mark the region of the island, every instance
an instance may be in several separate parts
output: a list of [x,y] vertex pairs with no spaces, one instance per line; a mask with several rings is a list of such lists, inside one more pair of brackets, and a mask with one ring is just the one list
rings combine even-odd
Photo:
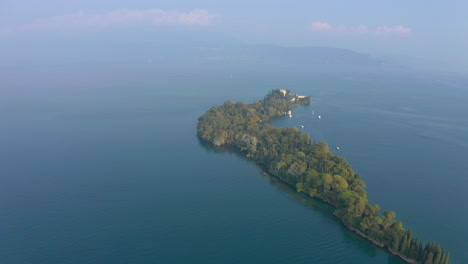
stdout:
[[263,99],[249,104],[227,101],[222,106],[215,106],[210,109],[198,119],[197,134],[199,138],[217,146],[224,145],[230,145],[265,168],[269,175],[293,187],[300,192],[329,204],[334,208],[333,214],[340,219],[343,225],[361,237],[397,256],[409,263],[416,264],[450,264],[450,253],[432,240],[424,244],[412,233],[411,229],[404,229],[402,222],[395,221],[396,214],[392,211],[385,211],[381,213],[378,205],[371,205],[368,201],[364,183],[343,158],[333,154],[326,143],[312,141],[308,134],[295,128],[276,128],[266,123],[276,117],[290,114],[290,109],[299,105],[310,104],[311,100],[309,96],[301,96],[284,89],[277,89],[269,92]]

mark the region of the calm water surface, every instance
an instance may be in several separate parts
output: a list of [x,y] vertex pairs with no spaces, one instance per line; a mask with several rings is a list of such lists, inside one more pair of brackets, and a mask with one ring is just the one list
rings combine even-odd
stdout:
[[[327,206],[298,194],[289,188],[261,174],[261,169],[254,163],[225,149],[207,146],[196,139],[196,119],[210,107],[228,100],[250,102],[262,98],[270,89],[285,88],[312,96],[313,104],[293,109],[293,117],[274,120],[274,126],[303,126],[313,139],[327,141],[334,152],[344,157],[365,180],[370,202],[379,204],[383,209],[396,211],[399,219],[423,239],[434,239],[450,250],[454,264],[467,263],[468,230],[464,224],[468,218],[467,164],[468,151],[467,82],[460,79],[346,74],[324,75],[299,74],[241,73],[200,71],[193,74],[166,72],[154,68],[68,69],[58,68],[20,69],[4,72],[0,103],[0,255],[2,263],[305,263],[379,263],[398,264],[402,262],[349,232],[332,216]],[[323,116],[321,120],[312,115],[312,111]]]

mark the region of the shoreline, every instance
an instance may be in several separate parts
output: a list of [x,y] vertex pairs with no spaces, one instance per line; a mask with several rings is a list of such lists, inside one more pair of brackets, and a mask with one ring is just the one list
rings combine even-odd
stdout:
[[[332,215],[339,219],[342,226],[343,226],[348,230],[352,232],[356,235],[368,241],[373,245],[380,248],[389,253],[393,255],[410,264],[421,264],[413,259],[407,257],[399,253],[392,250],[389,245],[382,242],[377,241],[371,237],[365,234],[356,228],[349,226],[345,225],[342,220],[337,214],[332,212]],[[294,189],[294,186],[286,182],[277,176],[271,173],[263,164],[256,162],[261,168],[266,169],[260,174],[267,175],[284,184]],[[310,198],[316,199],[329,205],[336,209],[336,205],[324,200],[316,197],[312,197],[304,192],[299,192]],[[245,157],[250,158],[249,155]]]
[[[379,242],[368,236],[357,229],[356,228],[347,226],[342,223],[346,228],[354,233],[360,237],[365,239],[370,242],[374,245],[378,247],[383,249],[389,253],[400,258],[402,260],[408,263],[413,264],[421,264],[415,260],[402,255],[399,253],[392,250],[389,245],[386,244],[382,242]],[[334,215],[339,219],[341,220],[336,214],[332,214]]]

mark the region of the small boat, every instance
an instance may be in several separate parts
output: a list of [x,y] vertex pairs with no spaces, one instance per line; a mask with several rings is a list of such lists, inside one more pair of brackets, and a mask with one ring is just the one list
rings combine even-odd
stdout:
[[312,111],[312,115],[315,115],[315,113],[316,112]]
[[321,119],[321,116],[319,114],[318,119]]
[[340,147],[336,147],[336,150],[340,150]]
[[301,128],[304,128],[304,125],[300,125]]

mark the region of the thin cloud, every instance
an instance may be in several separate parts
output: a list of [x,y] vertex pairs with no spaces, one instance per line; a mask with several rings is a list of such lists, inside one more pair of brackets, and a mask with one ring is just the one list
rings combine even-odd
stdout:
[[385,26],[381,26],[376,28],[376,34],[381,35],[397,35],[404,36],[409,35],[412,31],[411,29],[406,27],[400,26],[395,26],[391,27]]
[[409,35],[412,31],[410,28],[399,26],[387,27],[389,26],[380,26],[374,29],[369,29],[366,25],[350,26],[344,26],[342,25],[338,26],[334,26],[327,22],[317,21],[311,23],[309,30],[313,32],[324,33],[349,34],[347,35],[365,35],[370,34],[380,36],[405,36]]
[[368,32],[368,30],[367,26],[363,25],[355,26],[339,26],[335,27],[326,22],[313,22],[310,27],[310,30],[316,32],[335,32],[339,33],[356,34],[364,34]]
[[331,25],[325,22],[313,22],[310,29],[313,31],[322,32],[327,32],[332,30],[333,29]]
[[73,13],[40,19],[31,22],[26,24],[18,25],[5,28],[1,31],[6,32],[31,31],[57,29],[77,29],[103,27],[107,27],[119,25],[141,24],[152,25],[174,25],[197,26],[205,26],[210,24],[214,15],[210,14],[207,10],[201,9],[195,9],[188,12],[172,12],[159,9],[145,9],[141,10],[119,9],[107,13],[89,14],[82,12]]

